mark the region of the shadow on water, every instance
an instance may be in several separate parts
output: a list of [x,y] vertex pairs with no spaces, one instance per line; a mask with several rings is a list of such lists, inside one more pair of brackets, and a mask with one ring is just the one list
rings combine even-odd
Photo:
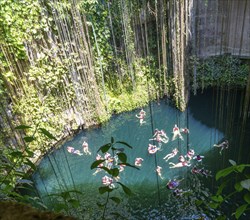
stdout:
[[[193,159],[191,167],[170,169],[168,163],[164,161],[163,157],[175,148],[179,149],[179,154],[167,162],[178,163],[178,155],[186,155],[188,148],[194,149],[196,153],[205,156],[202,163],[197,166],[210,170],[215,174],[217,170],[228,165],[228,159],[248,162],[249,150],[244,154],[245,158],[240,158],[238,151],[239,146],[235,143],[239,141],[234,135],[240,126],[238,117],[240,114],[238,110],[240,101],[232,94],[227,95],[214,90],[208,90],[196,96],[191,96],[188,112],[180,112],[163,100],[159,104],[151,102],[152,118],[150,116],[150,105],[144,108],[147,114],[145,119],[146,123],[141,126],[135,116],[139,110],[132,111],[114,116],[110,122],[101,127],[82,132],[64,144],[60,148],[43,159],[33,177],[37,190],[47,203],[53,203],[54,199],[48,199],[47,195],[73,189],[79,190],[82,194],[77,196],[83,206],[81,219],[95,219],[101,215],[95,201],[106,199],[98,194],[98,188],[102,185],[101,178],[106,174],[102,171],[93,176],[94,171],[90,169],[90,165],[95,159],[96,153],[100,146],[110,142],[110,138],[129,143],[134,148],[125,150],[129,163],[134,164],[135,158],[140,157],[144,159],[142,166],[139,171],[129,168],[120,174],[121,182],[130,187],[135,194],[128,199],[122,192],[117,192],[123,199],[123,203],[115,207],[112,203],[108,210],[114,209],[129,219],[199,219],[202,213],[201,207],[197,206],[197,201],[207,200],[215,184],[214,177],[196,176],[190,172],[193,166],[197,165]],[[148,139],[152,138],[152,132],[154,128],[164,129],[170,139],[168,143],[162,145],[162,150],[157,152],[156,161],[154,155],[150,155],[147,150],[148,144],[153,142]],[[184,179],[180,185],[181,189],[186,192],[183,196],[177,197],[173,195],[172,191],[166,189],[166,183],[171,179]],[[189,139],[184,135],[184,141],[179,139],[171,141],[173,127],[176,123],[181,129],[188,126],[190,131]],[[85,139],[88,143],[92,155],[79,155],[67,153],[67,147],[71,146],[82,152],[82,143]],[[224,138],[230,140],[230,148],[219,154],[219,150],[212,146]],[[221,213],[215,210],[209,210],[208,216],[212,219]],[[161,166],[163,179],[158,178],[156,172],[156,165]],[[240,144],[244,145],[249,144],[249,139],[244,137]],[[216,100],[220,95],[224,101]],[[249,134],[249,127],[244,131]],[[235,103],[230,103],[229,98]],[[222,104],[226,108],[221,108]]]

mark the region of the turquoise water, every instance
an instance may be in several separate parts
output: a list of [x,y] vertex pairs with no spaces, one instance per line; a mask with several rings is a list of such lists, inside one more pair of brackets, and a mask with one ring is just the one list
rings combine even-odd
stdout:
[[[96,153],[100,146],[110,142],[111,136],[117,141],[124,141],[133,146],[133,150],[117,144],[117,147],[124,147],[128,158],[128,163],[134,164],[135,158],[140,157],[144,159],[140,170],[126,167],[124,172],[120,173],[120,181],[131,188],[135,195],[128,199],[122,192],[117,193],[124,199],[122,205],[109,207],[111,211],[114,208],[126,216],[130,219],[185,219],[184,216],[192,216],[188,219],[196,219],[194,216],[199,216],[202,212],[195,205],[195,200],[207,197],[214,183],[214,177],[207,178],[191,174],[191,168],[198,163],[192,160],[192,166],[174,169],[170,169],[168,162],[178,163],[178,155],[186,155],[188,148],[194,149],[195,153],[205,156],[200,166],[212,171],[212,175],[220,168],[224,167],[228,158],[237,160],[237,156],[232,148],[226,150],[219,154],[219,150],[212,146],[224,138],[228,138],[227,130],[219,126],[215,127],[216,123],[220,125],[216,120],[213,102],[210,92],[191,98],[190,104],[188,110],[182,113],[175,109],[167,100],[163,100],[158,103],[153,101],[149,106],[143,107],[146,112],[145,124],[141,125],[135,115],[139,113],[140,109],[133,111],[113,116],[110,121],[101,127],[81,132],[72,139],[66,142],[58,149],[44,158],[41,162],[37,171],[33,176],[36,186],[38,192],[48,203],[54,200],[46,195],[74,189],[81,191],[83,196],[82,201],[83,207],[93,214],[78,216],[78,218],[87,219],[95,219],[98,214],[98,208],[95,204],[97,200],[104,200],[105,196],[98,195],[98,187],[102,186],[101,178],[106,174],[102,171],[93,176],[94,170],[90,169],[91,163],[95,161]],[[170,140],[167,144],[162,144],[161,150],[155,155],[150,155],[147,149],[149,143],[154,144],[149,140],[153,135],[152,131],[156,128],[164,129]],[[185,197],[178,198],[174,197],[170,191],[166,189],[166,184],[169,180],[174,178],[179,179],[184,179],[179,186],[190,195]],[[180,128],[189,127],[190,132],[189,137],[183,133],[184,140],[178,139],[171,141],[172,137],[172,129],[176,123]],[[88,142],[91,155],[81,155],[71,154],[67,152],[67,147],[71,146],[82,153],[82,144],[84,140]],[[166,162],[162,159],[165,155],[171,152],[174,148],[178,148],[179,152],[177,156]],[[155,171],[156,165],[161,166],[163,179],[159,178]],[[217,212],[211,212],[213,217]]]

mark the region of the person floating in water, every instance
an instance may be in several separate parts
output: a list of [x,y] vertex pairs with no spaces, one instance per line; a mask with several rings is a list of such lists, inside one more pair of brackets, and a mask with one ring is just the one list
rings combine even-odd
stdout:
[[200,174],[206,177],[211,176],[212,176],[211,173],[212,172],[203,168],[199,169],[195,166],[194,166],[191,171],[193,174]]
[[148,149],[149,154],[154,154],[160,149],[155,146],[157,145],[153,145],[149,144]]
[[173,179],[175,180],[169,180],[169,181],[166,186],[168,190],[169,189],[172,190],[172,189],[176,189],[180,184],[180,182],[184,179],[179,180]]
[[192,160],[195,153],[196,152],[192,149],[190,149],[189,151],[188,149],[187,155],[186,153],[185,157],[188,158],[189,161]]
[[173,134],[172,141],[174,141],[178,136],[182,141],[183,139],[183,138],[177,125],[175,124],[174,128],[173,129]]
[[138,115],[135,115],[136,117],[140,119],[140,125],[144,124],[142,123],[147,123],[144,121],[145,115],[146,117],[146,113],[142,108]]
[[79,150],[75,150],[74,147],[68,146],[67,149],[68,152],[74,154],[78,154],[76,155],[82,156],[83,155],[82,152],[81,154]]
[[163,159],[167,161],[166,162],[170,159],[176,156],[178,152],[179,152],[177,148],[173,149],[171,153],[167,154]]
[[205,156],[197,155],[192,158],[198,162],[202,162],[202,160],[204,157]]
[[182,189],[178,189],[178,188],[174,190],[173,193],[174,196],[179,197],[186,193],[190,191],[190,190],[183,191]]
[[119,171],[120,173],[124,171],[124,168],[127,166],[124,164],[120,164],[119,167]]
[[141,166],[143,161],[145,160],[142,158],[136,158],[135,161],[135,166]]
[[189,129],[187,128],[181,128],[181,132],[185,134],[189,134]]
[[164,130],[159,131],[158,129],[155,129],[155,132],[152,139],[148,139],[151,140],[156,140],[154,141],[158,142],[158,146],[161,147],[162,143],[168,143],[169,139]]
[[67,149],[68,152],[70,153],[74,153],[74,147],[68,146]]
[[229,145],[229,144],[228,140],[223,141],[221,144],[218,145],[216,144],[212,145],[215,147],[221,148],[220,153],[221,154],[224,149],[228,149]]
[[115,186],[113,183],[113,179],[105,175],[106,176],[102,177],[102,184],[106,186],[107,186],[112,189],[116,187]]
[[172,166],[168,168],[173,168],[188,167],[192,165],[188,162],[190,161],[182,161],[184,162],[180,162],[175,164],[171,162],[168,164],[172,165]]
[[91,152],[89,150],[89,146],[87,142],[85,140],[82,145],[83,149],[83,151],[87,156],[88,154],[91,155]]
[[158,175],[161,179],[163,179],[161,171],[162,171],[162,167],[158,166],[157,165],[156,171]]
[[[98,165],[96,171],[92,174],[95,175],[101,171],[103,170],[99,167],[103,167],[105,165],[102,163]],[[99,154],[97,154],[96,159],[96,161],[100,160],[104,160],[104,158],[101,158],[103,157]]]

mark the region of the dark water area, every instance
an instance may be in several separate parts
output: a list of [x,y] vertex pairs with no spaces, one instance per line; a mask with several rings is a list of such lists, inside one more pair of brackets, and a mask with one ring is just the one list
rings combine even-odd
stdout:
[[[135,195],[128,197],[118,190],[114,194],[122,198],[122,203],[118,206],[111,201],[108,208],[110,212],[115,211],[130,219],[198,219],[206,212],[207,219],[214,219],[222,212],[215,210],[203,211],[201,207],[197,205],[198,201],[209,202],[208,197],[217,190],[217,184],[214,177],[217,171],[230,165],[228,161],[230,158],[238,163],[249,163],[250,149],[250,133],[249,119],[242,122],[242,91],[236,91],[229,92],[214,89],[210,89],[191,97],[188,109],[184,112],[180,112],[167,100],[161,100],[160,103],[154,102],[143,108],[146,112],[145,124],[140,125],[139,119],[134,116],[139,113],[140,109],[133,111],[113,116],[111,120],[102,127],[81,132],[72,139],[63,144],[60,148],[44,158],[39,165],[37,170],[33,177],[37,191],[49,207],[53,207],[57,198],[49,195],[69,190],[76,190],[82,193],[74,196],[81,202],[81,210],[72,209],[67,213],[74,215],[80,219],[99,219],[101,215],[101,211],[96,204],[97,201],[105,202],[106,196],[98,194],[98,187],[102,186],[102,177],[107,174],[102,171],[93,176],[94,171],[89,168],[95,160],[98,148],[103,145],[110,142],[111,136],[117,141],[124,141],[131,145],[133,149],[125,148],[129,163],[134,164],[135,158],[140,157],[144,159],[139,170],[128,167],[120,174],[120,181],[130,188]],[[149,154],[147,149],[153,134],[155,128],[164,129],[170,141],[162,145],[160,150],[154,155]],[[178,163],[178,157],[187,153],[188,149],[193,149],[196,155],[203,155],[204,159],[200,162],[191,159],[191,166],[171,169],[169,162]],[[185,192],[183,196],[174,196],[172,191],[165,187],[170,179],[182,179],[179,187]],[[172,131],[175,124],[180,128],[188,127],[190,131],[189,136],[182,134],[183,140],[179,138],[172,141]],[[82,146],[83,140],[88,142],[91,155],[78,155],[69,153],[66,147],[71,146],[83,153]],[[212,177],[207,177],[200,175],[192,174],[191,169],[195,166],[212,171]],[[212,146],[225,139],[229,141],[229,148],[219,153],[220,149]],[[175,147],[179,150],[178,154],[167,162],[162,158],[171,152]],[[162,166],[162,179],[156,174],[156,166]],[[224,211],[233,213],[230,204]],[[245,216],[241,219],[249,219],[249,216]],[[117,144],[117,148],[125,146]]]

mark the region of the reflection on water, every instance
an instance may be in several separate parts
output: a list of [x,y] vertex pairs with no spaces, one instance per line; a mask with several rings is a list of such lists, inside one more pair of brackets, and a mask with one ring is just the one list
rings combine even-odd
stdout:
[[[81,200],[84,216],[82,219],[92,219],[97,218],[99,210],[95,203],[99,199],[105,201],[105,196],[98,195],[98,189],[101,185],[101,178],[106,174],[102,171],[93,176],[94,171],[90,169],[90,165],[95,159],[96,153],[100,146],[110,142],[111,137],[118,141],[127,141],[134,149],[125,149],[129,163],[134,164],[135,158],[139,157],[144,159],[139,171],[128,167],[120,175],[120,181],[130,187],[135,194],[128,199],[121,191],[116,193],[123,197],[123,204],[116,206],[111,202],[109,210],[114,210],[131,219],[198,219],[203,214],[198,205],[199,201],[208,201],[208,197],[215,183],[214,178],[190,173],[195,164],[200,168],[210,169],[214,175],[217,170],[226,166],[229,158],[238,161],[237,146],[232,134],[239,124],[230,111],[232,106],[237,116],[237,105],[231,105],[226,97],[219,103],[228,109],[221,109],[213,95],[214,91],[209,91],[198,96],[191,97],[188,112],[179,112],[165,100],[160,102],[159,106],[156,102],[144,108],[146,112],[145,123],[140,126],[139,119],[134,116],[140,111],[138,110],[114,116],[110,122],[99,128],[80,133],[73,139],[67,142],[57,150],[42,160],[37,171],[33,176],[40,195],[44,196],[53,193],[76,189],[83,193],[77,197]],[[152,132],[155,128],[164,129],[169,138],[169,142],[161,145],[161,150],[154,155],[149,154],[147,148],[153,135]],[[187,153],[188,149],[194,149],[196,155],[204,155],[203,162],[191,161],[192,166],[173,169],[169,168],[169,162],[178,163],[178,157]],[[166,183],[171,179],[183,179],[178,187],[184,191],[183,196],[174,196],[171,190],[166,189]],[[183,140],[178,138],[172,142],[172,130],[175,124],[182,128],[188,127],[190,131],[189,136],[183,134]],[[66,147],[70,146],[82,153],[82,141],[87,141],[92,154],[79,156],[68,152]],[[212,146],[224,138],[230,139],[230,148],[219,154],[219,150]],[[171,152],[175,147],[179,150],[178,154],[167,162],[162,158]],[[157,177],[156,166],[162,166],[162,179]],[[219,214],[217,210],[209,210],[210,219]],[[242,144],[249,143],[249,139],[243,141]],[[227,120],[230,114],[232,121]],[[88,209],[88,217],[84,210]],[[150,106],[152,113],[152,119],[150,115]],[[231,128],[224,127],[223,123]],[[241,160],[246,162],[246,157]]]

